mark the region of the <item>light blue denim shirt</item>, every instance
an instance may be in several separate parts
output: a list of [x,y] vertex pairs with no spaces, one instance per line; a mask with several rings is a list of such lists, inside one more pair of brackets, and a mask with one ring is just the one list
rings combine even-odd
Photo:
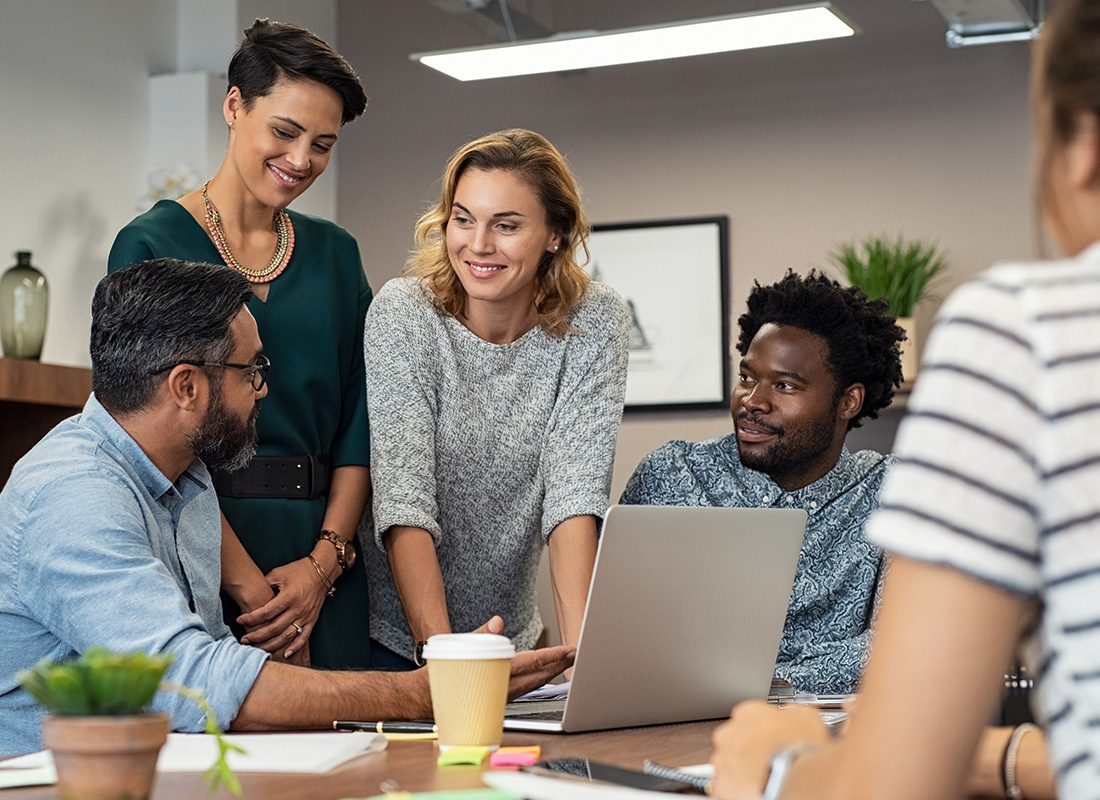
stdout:
[[[40,709],[19,686],[15,674],[43,658],[66,659],[97,645],[118,651],[172,652],[175,656],[166,678],[205,691],[223,729],[234,719],[267,657],[264,651],[238,644],[223,621],[220,600],[220,521],[218,504],[207,469],[198,459],[172,484],[92,395],[81,414],[62,422],[19,461],[0,495],[0,756],[40,749]],[[204,729],[204,714],[191,702],[174,693],[158,693],[153,708],[170,714],[173,730],[192,732]]]
[[808,486],[788,493],[765,474],[741,464],[735,434],[697,443],[673,440],[643,459],[628,482],[620,502],[626,504],[770,508],[801,508],[809,514],[777,661],[776,676],[787,679],[800,690],[821,693],[847,693],[854,692],[866,661],[876,595],[883,572],[882,554],[864,535],[865,522],[878,505],[878,492],[893,457],[870,451],[850,453],[845,447],[836,465],[824,476]]

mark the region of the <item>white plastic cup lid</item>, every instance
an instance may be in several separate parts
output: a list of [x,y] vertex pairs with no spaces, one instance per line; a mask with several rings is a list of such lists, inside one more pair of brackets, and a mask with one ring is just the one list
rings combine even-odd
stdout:
[[484,633],[453,633],[451,634],[437,634],[430,637],[423,650],[424,660],[464,660],[513,658],[516,649],[506,636]]

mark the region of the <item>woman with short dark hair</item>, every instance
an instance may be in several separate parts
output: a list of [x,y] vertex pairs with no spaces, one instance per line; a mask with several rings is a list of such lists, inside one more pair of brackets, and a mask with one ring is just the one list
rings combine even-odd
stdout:
[[254,295],[249,305],[272,365],[269,393],[258,421],[259,454],[244,471],[214,476],[223,512],[222,560],[226,615],[244,639],[282,657],[309,657],[313,665],[332,668],[366,667],[369,648],[366,577],[362,561],[356,558],[355,531],[369,494],[369,444],[361,338],[364,317],[372,296],[353,237],[334,223],[286,209],[324,172],[343,125],[361,115],[367,102],[358,77],[345,59],[308,29],[259,19],[249,29],[230,63],[223,112],[229,135],[225,158],[216,173],[202,188],[174,201],[165,199],[127,225],[117,236],[108,261],[111,270],[148,258],[166,256],[227,265],[250,280]]

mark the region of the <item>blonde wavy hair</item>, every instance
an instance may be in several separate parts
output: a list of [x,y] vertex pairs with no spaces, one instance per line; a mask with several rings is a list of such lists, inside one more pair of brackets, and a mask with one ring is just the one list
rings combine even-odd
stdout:
[[[465,144],[452,155],[444,170],[440,200],[418,219],[415,230],[416,246],[405,266],[405,273],[416,277],[433,296],[442,312],[455,317],[464,311],[467,296],[447,255],[446,234],[458,181],[467,169],[496,170],[516,173],[533,189],[545,210],[547,226],[560,237],[558,252],[545,252],[537,270],[534,302],[539,324],[549,334],[558,338],[575,331],[567,322],[568,316],[585,296],[590,280],[582,267],[589,259],[587,241],[591,228],[582,209],[580,188],[564,156],[543,136],[525,129],[509,129],[486,135]],[[578,264],[577,253],[584,252],[584,261]]]

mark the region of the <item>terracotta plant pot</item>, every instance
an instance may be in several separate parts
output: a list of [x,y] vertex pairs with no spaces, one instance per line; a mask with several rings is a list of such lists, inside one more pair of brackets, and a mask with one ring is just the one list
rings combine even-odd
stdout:
[[130,716],[108,717],[45,716],[42,729],[44,745],[52,751],[58,777],[58,793],[63,800],[143,800],[150,797],[158,754],[166,740],[169,726],[167,716],[162,714],[145,714]]

